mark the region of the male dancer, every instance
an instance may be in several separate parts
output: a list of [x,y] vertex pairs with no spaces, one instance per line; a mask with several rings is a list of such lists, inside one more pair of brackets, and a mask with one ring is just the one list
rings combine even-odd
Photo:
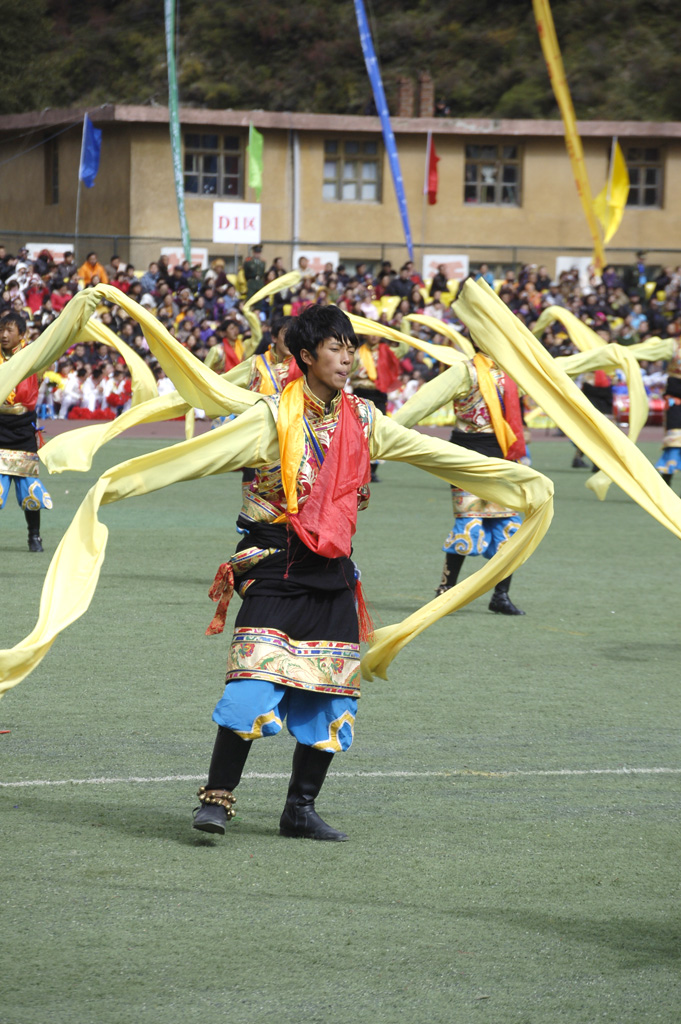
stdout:
[[668,375],[664,395],[667,401],[667,407],[665,417],[665,433],[662,450],[656,466],[666,483],[671,486],[674,472],[681,471],[681,342],[677,339],[668,339],[672,344],[673,348],[669,355],[667,370]]
[[[13,481],[18,504],[24,512],[28,528],[28,547],[30,552],[43,552],[42,540],[40,534],[40,508],[52,509],[52,500],[39,478],[39,465],[35,410],[38,401],[39,385],[37,374],[33,374],[18,384],[0,407],[0,510],[4,507]],[[13,312],[0,318],[0,363],[5,362],[26,346],[26,322],[20,314]]]
[[[246,491],[237,526],[244,536],[232,558],[216,577],[215,599],[221,599],[222,618],[234,585],[242,599],[229,656],[226,689],[212,716],[219,726],[206,787],[199,789],[200,806],[192,823],[197,830],[222,833],[233,813],[233,790],[239,781],[253,740],[281,731],[284,718],[297,741],[287,801],[280,822],[280,835],[342,842],[348,837],[319,818],[314,805],[335,751],[346,751],[352,742],[359,689],[358,665],[360,630],[357,606],[359,586],[348,546],[337,542],[368,498],[369,456],[368,439],[373,417],[372,405],[342,392],[352,364],[356,341],[350,322],[337,307],[311,307],[287,326],[286,342],[304,376],[281,395],[270,397],[280,439],[281,463],[258,468],[254,489]],[[318,479],[325,488],[324,525],[316,523],[312,487]],[[214,620],[209,631],[218,632],[221,625]]]
[[[456,422],[450,438],[451,442],[484,455],[517,460],[525,455],[523,427],[517,390],[514,382],[481,353],[477,353],[472,361],[467,362],[469,385],[467,393],[455,396],[453,401]],[[481,555],[487,559],[492,558],[502,544],[518,530],[521,520],[518,514],[457,487],[451,487],[455,522],[443,545],[446,558],[441,583],[436,591],[438,595],[455,586],[466,555]],[[489,604],[490,611],[507,615],[525,615],[509,598],[511,580],[511,575],[496,585]]]
[[512,495],[519,508],[534,512],[550,503],[551,485],[532,469],[505,461],[485,459],[399,425],[375,410],[373,404],[344,392],[357,341],[348,317],[335,306],[312,306],[289,326],[285,340],[304,376],[290,383],[280,395],[267,396],[223,429],[231,453],[225,466],[257,453],[257,487],[247,493],[237,527],[244,533],[235,555],[219,569],[210,595],[219,605],[208,633],[222,631],[227,605],[235,588],[242,599],[228,658],[227,686],[212,715],[219,727],[206,786],[199,789],[200,807],[193,822],[196,829],[221,834],[233,814],[234,796],[253,740],[282,731],[284,718],[297,741],[288,795],[280,823],[280,835],[339,842],[348,837],[321,820],[314,806],[334,753],[347,750],[351,743],[359,688],[359,642],[371,633],[353,563],[350,557],[357,511],[367,503],[371,456],[409,462],[451,482],[474,481],[485,495]]

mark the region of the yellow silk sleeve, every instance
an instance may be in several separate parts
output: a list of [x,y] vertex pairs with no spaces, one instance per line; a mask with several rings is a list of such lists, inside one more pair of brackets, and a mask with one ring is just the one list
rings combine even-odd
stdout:
[[363,677],[370,679],[376,674],[385,679],[388,666],[402,647],[444,615],[454,612],[489,590],[517,569],[533,552],[548,529],[552,516],[553,485],[549,479],[528,467],[505,460],[489,458],[442,440],[407,429],[377,412],[371,443],[371,458],[406,462],[492,502],[517,510],[525,516],[519,529],[482,568],[399,623],[377,630],[372,644],[361,663]]
[[[177,392],[172,392],[131,408],[113,420],[102,424],[90,425],[53,436],[39,451],[39,457],[50,473],[55,474],[67,471],[85,472],[90,469],[94,456],[99,449],[131,427],[187,416],[192,409]],[[224,413],[238,415],[253,406],[253,396],[245,390],[250,378],[250,361],[239,364],[222,377],[240,389],[231,399]],[[241,402],[239,395],[247,395]]]
[[395,413],[391,417],[392,421],[406,427],[412,427],[454,399],[466,395],[470,389],[471,383],[468,361],[461,361],[420,387],[418,391]]
[[681,500],[662,480],[660,475],[637,447],[611,422],[597,411],[532,334],[485,283],[466,281],[456,303],[456,314],[469,328],[477,343],[544,411],[574,443],[635,501],[675,535],[681,538]]
[[[556,362],[571,377],[596,369],[613,372],[619,369],[624,372],[629,392],[629,419],[628,436],[631,442],[635,443],[648,417],[649,412],[648,399],[637,359],[628,347],[613,343],[585,352],[577,353],[571,356],[557,358]],[[585,486],[594,492],[600,500],[605,500],[611,481],[604,471],[600,470],[586,481]]]
[[377,377],[377,370],[372,353],[368,345],[362,343],[357,350],[357,359],[365,371],[370,381],[375,381]]
[[475,354],[475,350],[470,340],[464,337],[451,326],[435,317],[423,314],[409,314],[404,320],[413,321],[422,324],[432,330],[452,340],[459,350],[464,354],[466,358],[472,360]]
[[146,362],[109,328],[104,324],[92,318],[79,334],[76,341],[81,342],[95,341],[113,348],[122,356],[131,374],[132,392],[132,407],[158,397],[158,388],[153,374]]
[[260,289],[243,304],[244,311],[250,310],[256,304],[273,294],[295,287],[300,281],[302,277],[300,271],[293,270],[281,276],[266,284]]
[[403,344],[408,348],[415,348],[431,356],[438,361],[450,366],[459,361],[466,358],[461,351],[446,346],[436,345],[405,335],[391,327],[353,314],[348,314],[356,334],[367,336],[378,336]]
[[278,441],[274,419],[264,402],[239,417],[217,429],[181,443],[114,466],[102,476],[87,494],[51,560],[43,586],[38,621],[30,635],[11,649],[0,650],[0,694],[19,683],[43,658],[59,633],[86,611],[92,600],[105,554],[108,530],[97,518],[100,506],[154,491],[176,482],[195,479],[240,468],[244,465],[256,466],[276,461],[278,457]]
[[[37,340],[0,365],[0,405],[4,403],[7,397],[20,381],[35,373],[40,373],[51,366],[71,345],[75,344],[80,333],[94,312],[100,300],[97,294],[98,289],[85,289],[72,298],[57,319],[50,324]],[[110,289],[120,295],[124,294],[117,289]]]
[[565,328],[570,338],[582,353],[606,346],[608,343],[570,311],[562,307],[554,305],[546,308],[535,323],[531,332],[538,337],[555,321],[560,322]]
[[252,356],[260,343],[262,339],[262,325],[258,314],[249,309],[243,308],[244,315],[248,322],[251,329],[250,337],[245,339],[243,343],[243,350],[242,361],[248,361]]
[[663,360],[667,361],[673,358],[676,343],[673,338],[663,339],[655,337],[642,342],[637,343],[627,346],[628,351],[638,360],[648,360],[652,361]]

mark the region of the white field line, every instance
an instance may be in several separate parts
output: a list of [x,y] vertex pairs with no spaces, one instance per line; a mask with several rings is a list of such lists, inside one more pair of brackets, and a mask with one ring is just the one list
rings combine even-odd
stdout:
[[[616,768],[586,769],[525,770],[491,771],[469,769],[430,771],[375,771],[333,772],[333,777],[348,778],[427,778],[474,777],[497,778],[530,777],[613,775],[617,776],[638,775],[681,774],[681,768],[655,767],[640,768],[620,767]],[[146,784],[173,782],[204,782],[205,775],[175,775],[152,777],[98,777],[79,779],[48,780],[44,779],[9,782],[0,782],[0,788],[45,787],[50,786],[83,785]],[[267,773],[252,772],[244,774],[243,779],[280,780],[289,778],[290,773]]]

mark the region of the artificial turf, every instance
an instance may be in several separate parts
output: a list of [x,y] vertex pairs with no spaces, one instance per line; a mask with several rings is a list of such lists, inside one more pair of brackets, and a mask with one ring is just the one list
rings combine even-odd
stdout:
[[[514,580],[511,593],[525,618],[492,616],[484,598],[434,626],[398,655],[386,680],[364,683],[353,749],[335,761],[318,803],[323,816],[352,836],[344,845],[285,840],[276,834],[294,742],[286,735],[255,745],[238,795],[238,815],[224,838],[207,837],[189,828],[196,786],[206,770],[214,734],[210,711],[222,688],[228,638],[202,636],[214,609],[206,594],[216,567],[233,550],[240,483],[238,473],[179,486],[102,510],[111,535],[98,591],[89,612],[60,637],[41,666],[0,704],[0,782],[37,784],[0,787],[3,874],[1,1024],[178,1024],[206,1020],[327,1024],[432,1024],[675,1023],[679,1020],[679,875],[679,542],[614,487],[602,504],[583,485],[589,473],[570,469],[571,449],[563,440],[535,442],[533,464],[556,481],[556,516],[548,535]],[[446,484],[408,467],[386,464],[359,526],[355,553],[377,624],[397,621],[431,596],[439,579],[451,509]],[[50,477],[55,509],[44,517],[45,557],[28,554],[20,511],[8,506],[0,519],[0,555],[3,566],[2,646],[9,647],[33,628],[46,562],[87,488],[106,466],[149,450],[156,442],[119,439],[99,454],[92,474]]]

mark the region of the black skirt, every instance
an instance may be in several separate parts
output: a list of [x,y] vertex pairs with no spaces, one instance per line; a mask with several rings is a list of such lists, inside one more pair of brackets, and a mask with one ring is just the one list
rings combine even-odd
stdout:
[[304,545],[294,532],[283,525],[253,523],[240,517],[238,526],[247,531],[237,548],[237,553],[252,547],[279,549],[277,553],[265,558],[236,579],[237,592],[243,592],[242,605],[236,617],[235,628],[275,629],[299,641],[334,641],[359,644],[359,626],[355,603],[355,567],[351,558],[327,558],[317,555]]
[[0,447],[9,450],[36,453],[38,449],[36,433],[36,416],[35,411],[28,411],[16,415],[10,414],[0,414]]

